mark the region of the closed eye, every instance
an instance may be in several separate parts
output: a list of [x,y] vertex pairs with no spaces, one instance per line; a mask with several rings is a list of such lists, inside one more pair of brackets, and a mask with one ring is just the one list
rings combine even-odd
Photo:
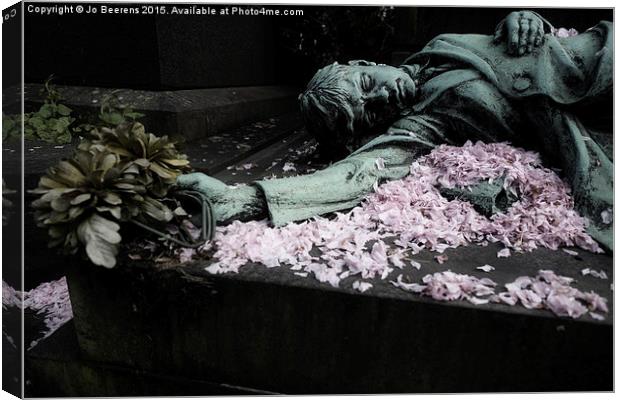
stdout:
[[372,80],[368,74],[364,73],[362,73],[361,76],[361,86],[364,91],[370,91],[372,88],[372,84],[373,84]]

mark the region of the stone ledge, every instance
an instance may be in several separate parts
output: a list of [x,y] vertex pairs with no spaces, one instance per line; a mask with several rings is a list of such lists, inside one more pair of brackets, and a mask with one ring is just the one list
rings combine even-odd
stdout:
[[[78,113],[97,113],[103,98],[113,92],[137,111],[143,112],[146,116],[143,121],[156,134],[182,135],[187,141],[204,137],[251,122],[298,110],[297,98],[299,90],[291,87],[271,86],[238,87],[167,91],[152,91],[57,85],[57,89],[63,97],[63,103],[74,109]],[[43,102],[44,97],[40,92],[44,85],[40,84],[24,84],[26,108],[31,108]],[[11,112],[19,101],[19,92],[15,87],[3,91],[4,110]]]
[[[347,278],[339,289],[296,275],[284,267],[270,269],[257,265],[244,266],[238,275],[211,275],[204,271],[207,261],[181,266],[131,263],[113,271],[74,265],[68,275],[78,341],[85,357],[91,360],[173,375],[223,382],[274,392],[296,394],[602,390],[612,390],[613,335],[611,313],[603,323],[587,317],[576,320],[557,317],[547,311],[493,304],[477,306],[464,302],[440,302],[401,291],[385,281],[375,280],[373,289],[361,295],[351,288],[352,278]],[[609,282],[580,276],[580,267],[586,265],[612,273],[611,257],[585,253],[581,262],[564,253],[542,250],[505,259],[495,259],[496,247],[481,248],[471,246],[446,251],[451,259],[440,267],[431,263],[433,253],[422,254],[419,259],[423,266],[421,271],[405,271],[416,282],[423,274],[446,269],[478,276],[489,276],[501,285],[521,275],[531,275],[539,269],[552,267],[556,272],[579,279],[577,286],[583,290],[594,290],[611,299]],[[491,262],[497,270],[490,274],[475,271],[474,267]]]

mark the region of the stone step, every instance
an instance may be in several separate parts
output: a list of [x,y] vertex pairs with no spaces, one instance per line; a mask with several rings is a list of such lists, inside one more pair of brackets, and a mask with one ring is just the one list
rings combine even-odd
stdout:
[[[62,103],[75,110],[76,114],[97,114],[103,99],[113,93],[123,102],[129,105],[135,110],[147,114],[142,121],[156,134],[178,135],[189,141],[205,137],[252,122],[266,119],[270,117],[298,110],[297,96],[299,92],[297,88],[277,86],[261,86],[162,91],[153,91],[58,85],[56,88],[63,97]],[[45,87],[40,84],[24,84],[24,94],[26,111],[37,108],[45,99],[45,95],[40,92]],[[16,87],[3,91],[4,112],[19,112],[19,92]]]
[[271,146],[256,152],[224,169],[214,173],[215,177],[229,184],[250,183],[254,181],[273,176],[284,177],[307,173],[323,168],[327,165],[318,157],[316,150],[316,141],[309,135],[305,129],[301,128]]
[[261,153],[290,140],[289,137],[305,132],[301,118],[298,113],[288,113],[246,125],[211,136],[182,145],[182,151],[187,154],[191,164],[196,170],[216,176],[228,167],[244,163],[246,159],[253,157],[257,153]]
[[[85,358],[94,361],[196,379],[205,379],[287,394],[527,391],[612,390],[613,342],[613,309],[603,322],[585,316],[577,320],[557,317],[548,311],[499,304],[473,305],[465,301],[440,302],[396,289],[389,282],[402,272],[411,282],[419,282],[424,274],[446,270],[494,279],[500,287],[522,275],[534,275],[543,268],[577,279],[576,287],[611,299],[612,257],[580,252],[580,260],[563,252],[542,249],[497,260],[498,245],[472,246],[445,250],[450,259],[440,267],[433,259],[435,253],[423,252],[416,257],[423,269],[396,271],[386,280],[374,279],[372,289],[362,294],[352,289],[353,276],[342,281],[339,288],[295,275],[288,267],[269,268],[253,264],[241,268],[239,274],[212,275],[205,271],[208,259],[182,265],[128,261],[113,271],[74,264],[67,273],[79,346]],[[584,266],[606,271],[611,280],[602,280],[579,273]],[[489,275],[475,269],[482,264],[493,264],[497,269]]]
[[[302,129],[302,123],[301,116],[296,112],[275,115],[259,121],[246,124],[242,126],[226,130],[217,134],[194,140],[181,139],[178,146],[181,152],[187,154],[192,166],[198,171],[209,173],[215,173],[251,155],[283,140]],[[25,176],[25,185],[28,190],[37,186],[39,177],[44,174],[47,168],[62,159],[70,157],[75,147],[73,144],[56,145],[39,141],[25,140],[23,150],[24,154],[23,165]],[[14,187],[18,187],[22,164],[22,160],[20,143],[12,141],[3,145],[3,174]],[[145,122],[146,130],[151,131],[151,125]]]

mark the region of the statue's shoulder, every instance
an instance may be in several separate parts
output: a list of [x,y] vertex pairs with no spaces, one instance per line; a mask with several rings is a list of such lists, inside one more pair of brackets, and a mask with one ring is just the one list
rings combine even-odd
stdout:
[[467,34],[445,33],[437,36],[429,41],[427,45],[422,50],[422,52],[434,49],[440,49],[446,47],[463,47],[467,48],[473,46],[488,45],[492,44],[493,37],[489,35],[477,34]]

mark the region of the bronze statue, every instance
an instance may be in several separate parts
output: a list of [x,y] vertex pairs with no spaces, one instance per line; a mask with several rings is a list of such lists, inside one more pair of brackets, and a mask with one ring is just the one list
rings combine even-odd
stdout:
[[[201,191],[212,200],[217,221],[224,223],[236,219],[248,220],[268,216],[275,226],[353,207],[372,189],[375,182],[387,179],[399,179],[407,175],[411,162],[440,144],[461,145],[467,140],[488,142],[503,141],[540,151],[550,163],[561,168],[564,178],[571,184],[577,209],[590,220],[588,232],[606,248],[613,249],[612,225],[601,216],[613,207],[613,107],[613,24],[604,21],[578,36],[559,38],[551,35],[552,25],[534,11],[510,13],[497,27],[494,35],[452,34],[438,36],[398,68],[364,61],[351,61],[348,65],[332,64],[318,71],[300,98],[301,108],[308,130],[317,138],[322,152],[339,161],[325,169],[309,175],[261,181],[249,186],[234,189],[207,175],[197,173],[180,176],[177,185]],[[385,168],[377,169],[374,162],[380,156],[385,162]]]

